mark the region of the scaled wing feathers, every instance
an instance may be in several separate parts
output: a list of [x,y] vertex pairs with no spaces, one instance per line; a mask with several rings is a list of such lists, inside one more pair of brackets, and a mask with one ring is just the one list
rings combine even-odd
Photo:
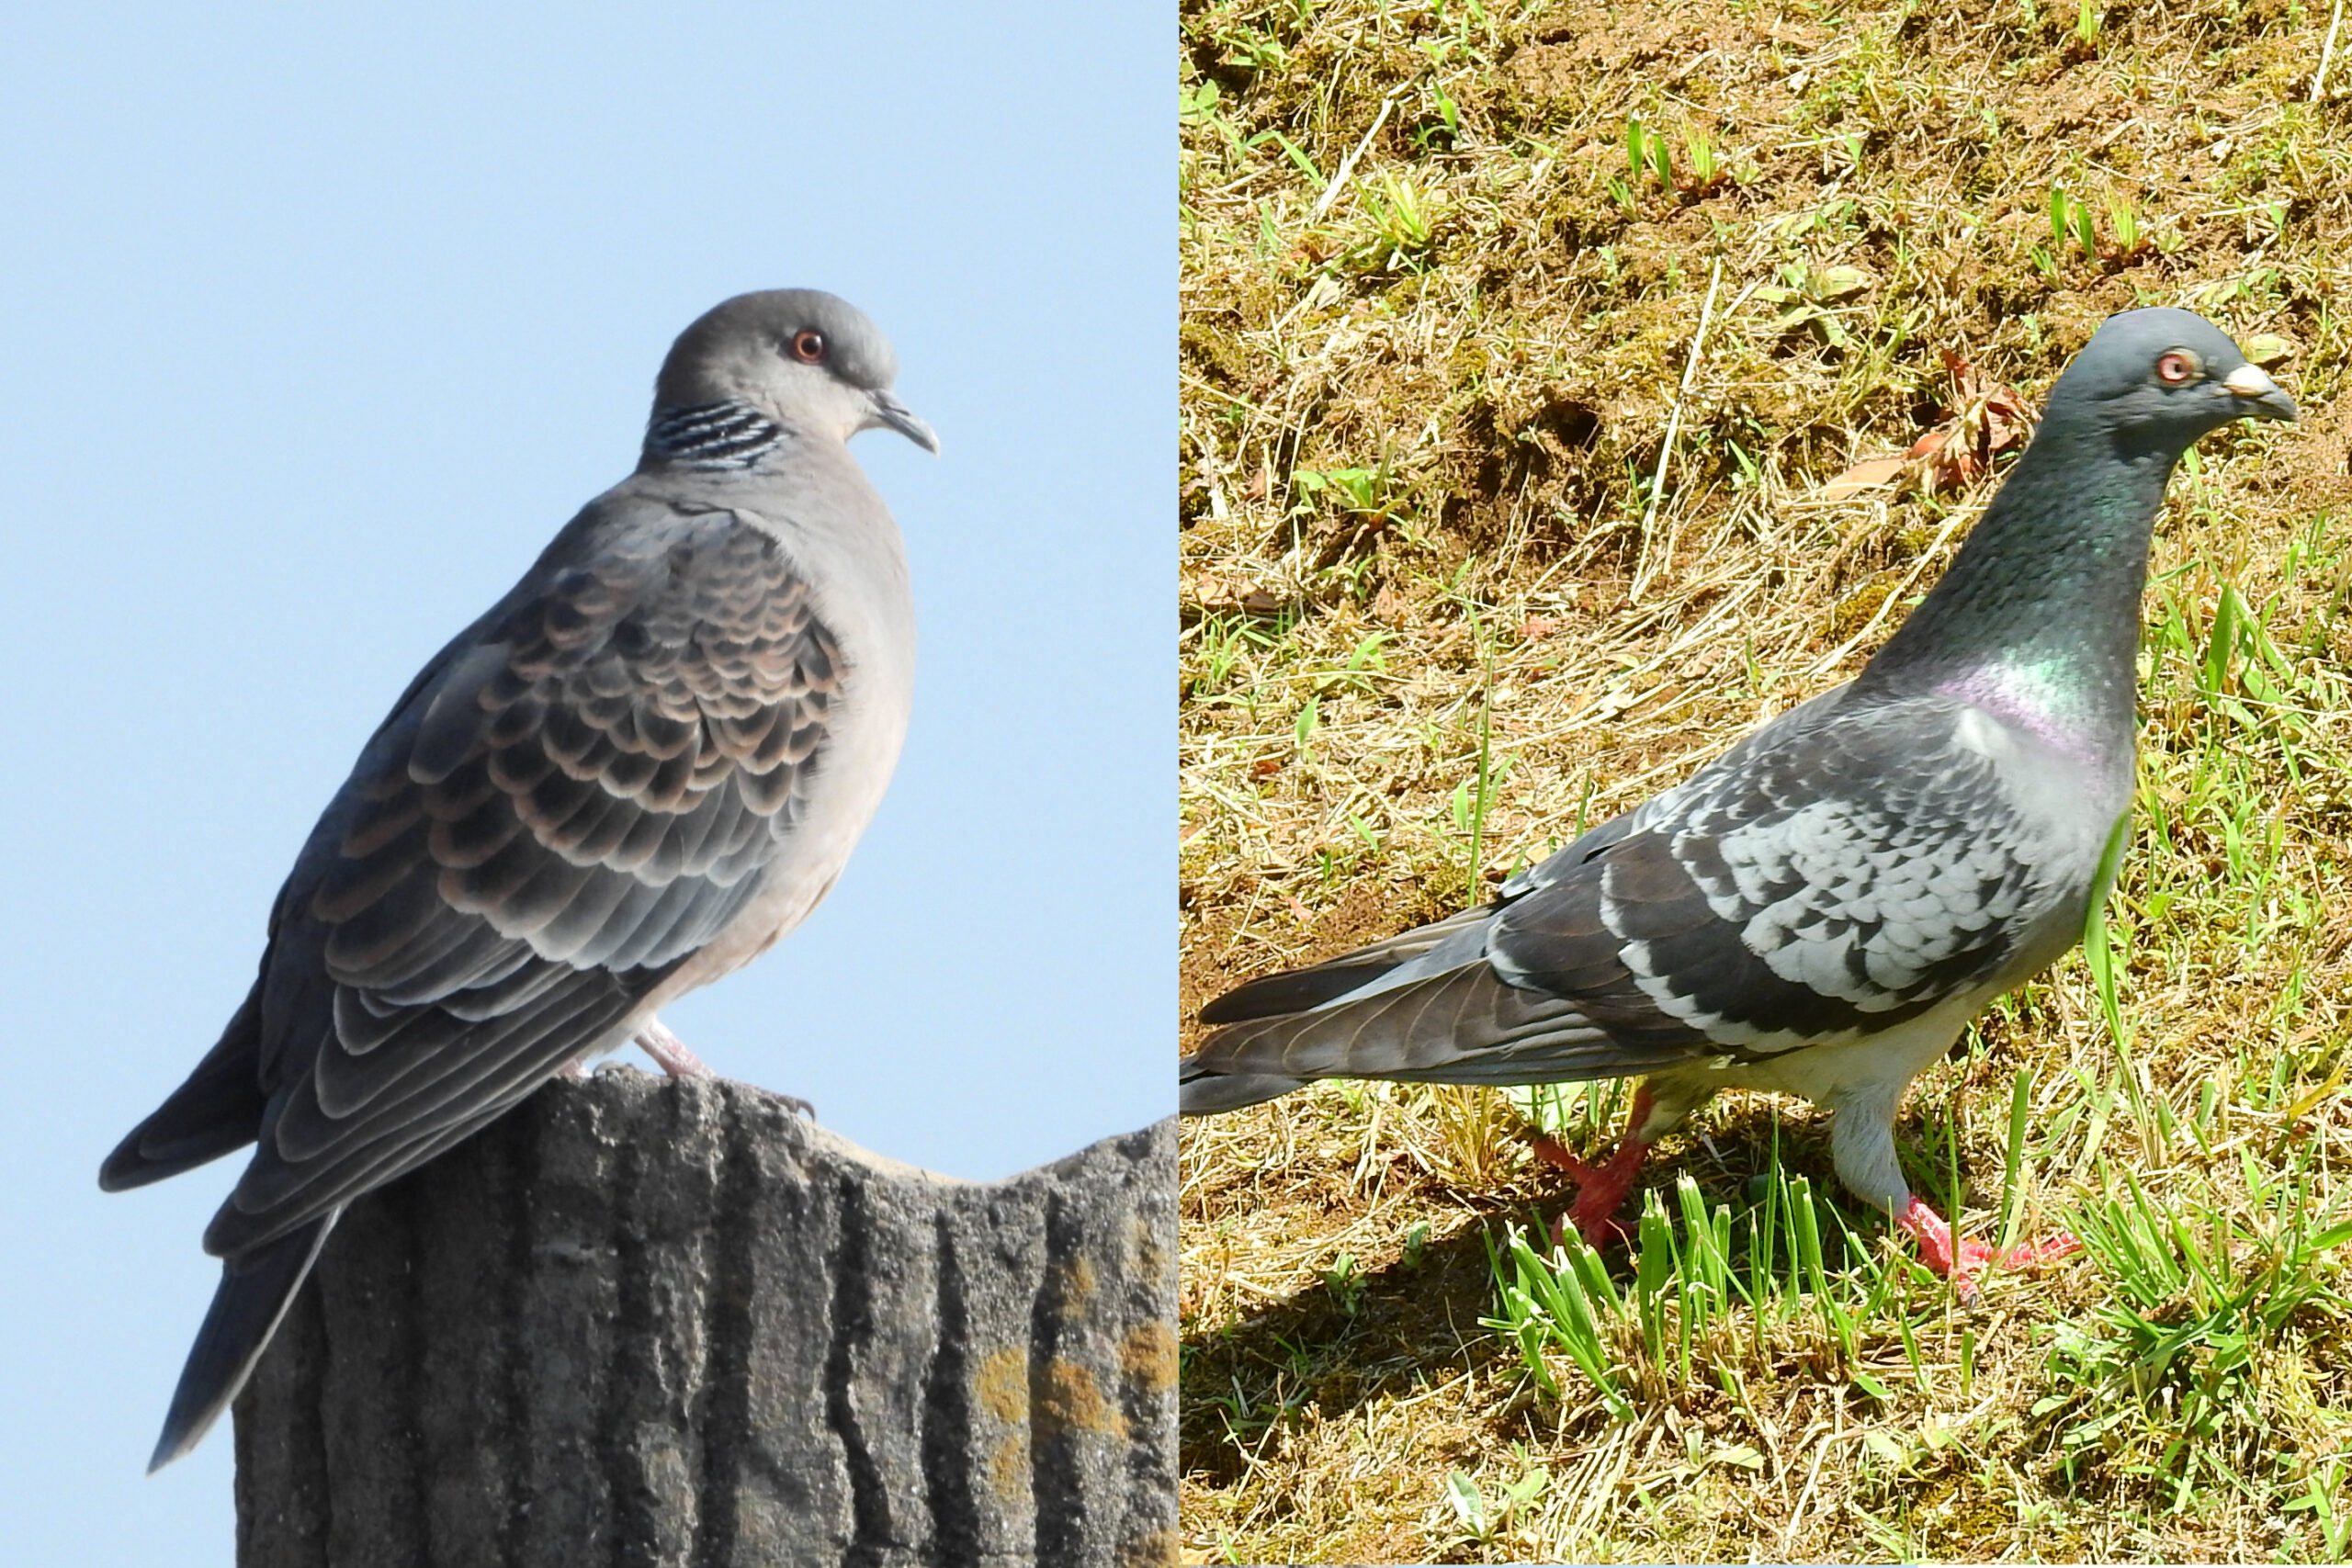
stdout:
[[515,593],[464,637],[387,722],[320,826],[288,885],[260,986],[263,1077],[272,1094],[256,1158],[206,1235],[209,1249],[228,1256],[288,1233],[480,1127],[614,1031],[652,986],[739,916],[791,835],[821,754],[842,660],[794,566],[767,534],[721,511],[692,512],[625,500],[583,513]]

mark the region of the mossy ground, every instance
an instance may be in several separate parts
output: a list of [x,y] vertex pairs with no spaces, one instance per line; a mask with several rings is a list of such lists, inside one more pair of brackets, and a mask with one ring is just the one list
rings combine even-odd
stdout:
[[[1182,931],[1186,1012],[1230,984],[1439,914],[1856,668],[1946,561],[2002,470],[1824,493],[1856,460],[1896,453],[2007,387],[2031,404],[2106,313],[2140,303],[2187,304],[2266,350],[2303,422],[2210,436],[2160,519],[2149,601],[2139,829],[2111,911],[2122,1042],[2079,955],[2007,1001],[1915,1089],[1897,1134],[1917,1184],[1979,1234],[2007,1222],[2122,1228],[2066,1264],[1994,1280],[1973,1309],[1906,1264],[1877,1215],[1837,1199],[1856,1237],[1820,1292],[1790,1280],[1714,1314],[1690,1358],[1658,1358],[1630,1319],[1602,1332],[1612,1377],[1641,1393],[1623,1418],[1569,1361],[1498,1332],[1511,1226],[1540,1236],[1569,1187],[1525,1151],[1524,1107],[1498,1093],[1335,1084],[1185,1129],[1183,1531],[1196,1561],[2336,1560],[2352,1553],[2352,1357],[2337,1223],[2352,1214],[2346,994],[2352,978],[2352,521],[2346,501],[2344,285],[2352,275],[2352,97],[2312,94],[2335,12],[2294,5],[1463,4],[1184,2],[1181,10]],[[1770,1169],[1835,1192],[1819,1122],[1805,1107],[1732,1095],[1659,1148],[1649,1186],[1745,1216]],[[1571,1143],[1613,1134],[1607,1089],[1562,1111]],[[2022,1071],[2030,1113],[2012,1164],[2008,1111]]]

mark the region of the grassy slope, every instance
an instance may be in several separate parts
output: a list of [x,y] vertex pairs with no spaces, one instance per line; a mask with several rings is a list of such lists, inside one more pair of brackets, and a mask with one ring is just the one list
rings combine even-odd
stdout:
[[[1568,1190],[1518,1135],[1531,1108],[1592,1147],[1622,1090],[1532,1107],[1498,1094],[1335,1084],[1186,1130],[1184,1530],[1198,1560],[1363,1562],[1564,1558],[2340,1559],[2352,1550],[2352,1381],[2340,1249],[2347,1114],[2347,691],[2345,332],[2335,305],[2352,256],[2352,102],[2306,100],[2331,14],[2304,5],[2201,3],[2162,17],[2031,5],[1443,5],[1185,3],[1182,12],[1183,916],[1185,1000],[1437,913],[1854,668],[1946,559],[1990,485],[1819,494],[1854,459],[1906,447],[1954,398],[1947,349],[2033,400],[2105,313],[2137,303],[2188,303],[2241,336],[2274,333],[2303,424],[2210,437],[2159,525],[2146,661],[2140,826],[2112,912],[2123,1051],[2079,956],[2007,1002],[1915,1091],[1898,1133],[1915,1180],[1971,1227],[2075,1224],[2095,1241],[2085,1257],[1991,1283],[1972,1311],[1905,1262],[1876,1215],[1838,1198],[1819,1274],[1791,1262],[1791,1204],[1836,1190],[1821,1126],[1804,1107],[1729,1096],[1662,1146],[1650,1179],[1681,1254],[1606,1260],[1589,1325],[1509,1238],[1548,1219]],[[1523,1337],[1481,1326],[1517,1304]]]

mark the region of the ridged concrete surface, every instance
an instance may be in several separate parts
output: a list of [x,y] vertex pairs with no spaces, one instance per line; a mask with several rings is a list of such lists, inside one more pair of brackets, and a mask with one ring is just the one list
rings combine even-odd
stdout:
[[408,1568],[412,1565],[1010,1565],[1132,1568],[1175,1561],[1175,1143],[1173,1119],[997,1184],[956,1183],[867,1154],[747,1086],[607,1071],[586,1082],[558,1082],[486,1132],[347,1213],[235,1411],[242,1568]]

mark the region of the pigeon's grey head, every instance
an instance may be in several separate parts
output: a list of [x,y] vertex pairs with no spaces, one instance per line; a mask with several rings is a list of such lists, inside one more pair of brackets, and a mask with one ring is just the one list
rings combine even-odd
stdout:
[[2233,341],[2207,320],[2187,310],[2155,307],[2122,311],[2109,318],[2052,385],[2044,421],[2083,422],[2114,434],[2142,451],[2174,460],[2201,435],[2238,418],[2294,420],[2296,404],[2265,371],[2247,362]]
[[722,302],[695,321],[677,338],[656,380],[656,420],[665,412],[732,404],[746,405],[790,428],[847,439],[864,429],[892,428],[936,455],[940,445],[932,428],[890,394],[898,366],[891,344],[865,314],[835,295],[808,288],[745,293]]

